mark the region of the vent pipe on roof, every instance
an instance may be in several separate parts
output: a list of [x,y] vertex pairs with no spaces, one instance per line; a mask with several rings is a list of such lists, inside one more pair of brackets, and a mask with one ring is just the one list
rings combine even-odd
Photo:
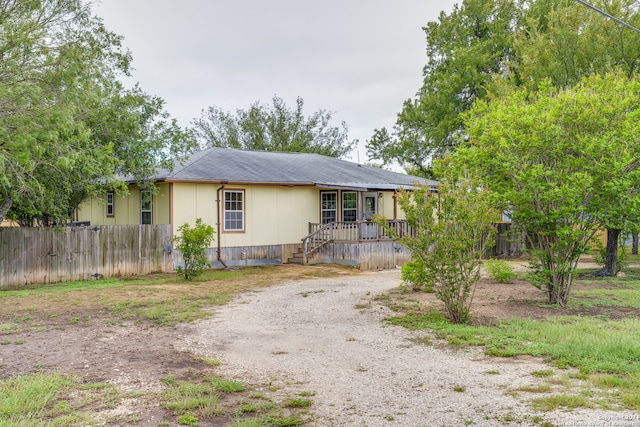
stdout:
[[221,190],[223,190],[228,181],[221,181],[221,186],[217,190],[217,197],[216,201],[217,205],[217,234],[218,232],[217,240],[217,260],[223,265],[225,269],[229,268],[224,262],[221,257],[221,215],[220,210],[221,212],[221,206],[220,201],[221,203],[220,194]]

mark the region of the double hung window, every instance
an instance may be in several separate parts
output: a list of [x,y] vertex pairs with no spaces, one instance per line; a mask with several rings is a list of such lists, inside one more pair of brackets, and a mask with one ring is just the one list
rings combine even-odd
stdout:
[[114,192],[107,192],[106,197],[106,216],[108,217],[112,217],[115,215],[114,196]]
[[321,220],[322,224],[325,224],[337,221],[338,209],[338,197],[337,192],[321,192]]
[[244,191],[240,190],[224,190],[224,231],[244,231],[244,209],[245,205],[244,198]]
[[152,192],[147,190],[140,191],[141,220],[141,224],[152,224],[152,215],[153,211],[152,206],[153,197]]
[[342,192],[342,220],[345,222],[353,222],[357,220],[357,192]]

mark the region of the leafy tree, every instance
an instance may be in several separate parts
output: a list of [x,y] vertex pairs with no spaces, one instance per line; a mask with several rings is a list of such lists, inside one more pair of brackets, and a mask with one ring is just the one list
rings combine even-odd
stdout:
[[348,128],[343,121],[339,127],[331,125],[332,113],[321,109],[307,118],[303,113],[303,99],[297,98],[295,109],[288,108],[282,99],[274,96],[271,106],[256,102],[245,110],[237,110],[235,114],[213,107],[203,112],[200,118],[193,121],[194,129],[204,147],[225,147],[249,150],[282,151],[316,153],[334,157],[342,157],[351,151],[358,140],[348,141]]
[[[640,58],[640,35],[621,25],[574,2],[546,1],[534,1],[527,17],[527,36],[513,39],[520,64],[518,70],[522,84],[533,90],[543,79],[547,79],[555,86],[561,88],[571,87],[590,74],[595,73],[602,74],[616,69],[630,78],[637,74]],[[611,187],[612,194],[606,201],[608,209],[605,215],[601,215],[602,225],[607,228],[607,238],[605,264],[599,275],[613,276],[618,272],[618,243],[625,224],[640,222],[640,212],[637,208],[638,201],[627,192],[620,192],[621,187]],[[637,26],[640,24],[640,14],[635,0],[607,0],[594,3],[614,16]],[[629,165],[626,169],[620,170],[620,174],[630,174],[637,165]],[[608,155],[613,156],[619,152],[613,149]],[[621,145],[633,149],[634,143]]]
[[[465,138],[462,116],[478,99],[486,99],[490,93],[505,90],[504,85],[523,86],[534,92],[545,78],[558,88],[571,87],[591,73],[605,73],[617,68],[631,78],[637,72],[640,59],[640,35],[573,1],[557,0],[465,0],[449,14],[441,13],[437,22],[430,22],[424,27],[427,43],[427,63],[424,69],[423,85],[414,98],[405,102],[392,132],[378,128],[367,145],[369,157],[386,162],[397,161],[406,167],[417,169],[422,176],[428,171],[431,160],[450,152]],[[616,274],[612,262],[616,259],[617,241],[623,224],[640,221],[636,211],[630,210],[625,200],[611,198],[612,208],[604,223],[611,237],[605,270],[610,274]],[[640,26],[640,14],[635,0],[593,0],[593,4],[636,27]]]
[[458,149],[453,158],[466,168],[473,168],[493,192],[498,206],[512,211],[514,221],[522,230],[534,257],[532,281],[547,292],[549,304],[566,305],[579,258],[587,249],[590,240],[600,225],[610,214],[612,200],[628,199],[630,207],[637,202],[635,187],[640,173],[635,165],[640,157],[640,142],[637,137],[640,130],[640,85],[620,73],[612,73],[605,76],[592,75],[570,89],[558,90],[549,82],[544,82],[534,94],[524,88],[509,92],[489,102],[479,101],[466,117],[469,144]]
[[420,276],[421,287],[434,290],[438,298],[444,303],[449,319],[454,323],[466,323],[469,319],[469,312],[476,284],[479,279],[481,259],[484,250],[492,245],[494,241],[495,231],[491,224],[497,218],[498,212],[492,207],[488,192],[469,179],[449,180],[445,178],[440,183],[437,196],[432,196],[430,188],[424,187],[410,193],[406,192],[400,193],[399,203],[407,217],[407,221],[415,231],[415,236],[407,236],[400,239],[411,251],[414,260],[412,276]]
[[458,143],[463,130],[462,113],[468,110],[478,98],[485,98],[488,85],[494,74],[505,73],[514,57],[512,36],[516,30],[521,11],[516,0],[466,0],[460,5],[456,5],[450,14],[441,13],[437,22],[430,22],[424,27],[427,49],[427,63],[423,71],[423,83],[415,98],[405,101],[392,133],[385,128],[376,129],[367,146],[369,158],[382,160],[386,164],[395,160],[423,176],[430,176],[430,161],[450,152]]
[[105,186],[124,189],[120,176],[126,175],[134,179],[143,179],[159,164],[167,166],[175,156],[190,151],[195,143],[188,133],[181,131],[162,109],[163,100],[143,93],[139,88],[125,89],[118,79],[129,74],[131,57],[128,51],[122,47],[121,38],[105,29],[100,19],[92,16],[90,8],[79,0],[43,0],[39,1],[10,1],[0,2],[0,117],[0,220],[7,215],[28,224],[38,221],[43,224],[65,221],[84,198],[97,193]]
[[174,237],[176,248],[182,252],[184,266],[179,266],[177,270],[179,274],[187,280],[192,280],[196,278],[210,265],[207,258],[206,251],[210,246],[213,241],[215,233],[213,227],[204,223],[201,218],[197,218],[194,227],[190,227],[189,223],[185,223],[178,228],[178,235]]

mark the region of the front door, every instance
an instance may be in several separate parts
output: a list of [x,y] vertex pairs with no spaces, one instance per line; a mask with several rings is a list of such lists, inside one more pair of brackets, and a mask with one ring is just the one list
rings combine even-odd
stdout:
[[[378,200],[377,193],[369,192],[371,193],[363,193],[363,210],[364,220],[371,221],[373,215],[378,214]],[[367,239],[376,239],[378,235],[378,225],[374,223],[367,223],[362,223],[362,238]]]
[[372,216],[378,213],[378,200],[377,193],[364,193],[364,207],[363,211],[365,220],[370,221],[372,218]]

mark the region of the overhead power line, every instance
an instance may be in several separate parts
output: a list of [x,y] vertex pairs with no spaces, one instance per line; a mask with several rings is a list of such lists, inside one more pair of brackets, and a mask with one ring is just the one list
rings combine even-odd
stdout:
[[613,20],[620,24],[625,26],[639,33],[640,33],[640,29],[637,28],[626,22],[611,15],[606,12],[587,3],[581,0],[574,0],[577,2]]

